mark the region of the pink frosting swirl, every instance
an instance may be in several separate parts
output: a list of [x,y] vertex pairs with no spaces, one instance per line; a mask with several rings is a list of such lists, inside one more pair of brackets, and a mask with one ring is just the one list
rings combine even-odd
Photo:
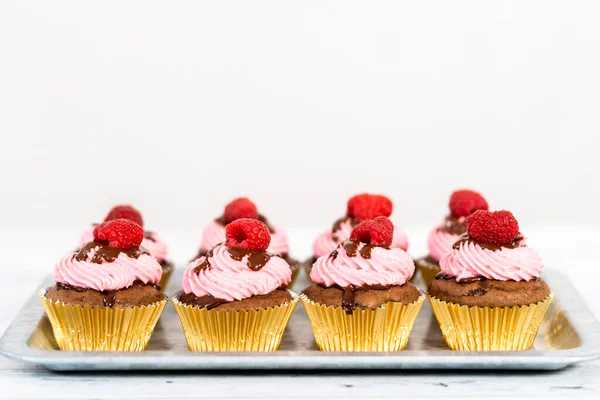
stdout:
[[351,258],[347,253],[342,243],[337,248],[337,256],[326,255],[318,258],[311,269],[310,278],[315,282],[329,287],[335,285],[342,287],[372,285],[404,285],[413,275],[415,268],[412,258],[404,250],[394,247],[387,249],[383,247],[372,247],[370,259],[365,259],[358,253],[366,244],[360,243],[357,249],[357,254]]
[[182,290],[185,294],[192,293],[198,297],[207,295],[211,295],[217,298],[229,301],[240,300],[256,295],[264,295],[272,292],[280,287],[285,286],[291,281],[291,269],[284,259],[277,256],[271,257],[265,265],[257,271],[250,269],[247,264],[247,256],[239,261],[232,258],[225,245],[221,244],[213,248],[212,256],[208,257],[209,266],[196,271],[195,269],[206,260],[207,256],[200,257],[189,264],[182,279]]
[[[226,238],[225,227],[215,219],[204,227],[200,248],[203,251],[207,251],[220,243],[225,242]],[[272,225],[274,232],[271,232],[271,241],[267,251],[279,255],[287,254],[289,250],[288,240],[286,232],[279,225]]]
[[[330,254],[334,250],[335,250],[339,243],[350,238],[353,227],[350,218],[339,225],[339,229],[334,232],[330,229],[323,232],[319,235],[313,244],[313,255],[318,258],[319,257]],[[392,244],[397,247],[405,251],[408,249],[408,237],[403,231],[396,226],[394,226],[393,240]],[[337,240],[333,240],[335,235]]]
[[429,253],[431,257],[438,261],[447,253],[451,251],[454,243],[459,239],[459,235],[453,234],[440,229],[442,225],[435,228],[429,233],[428,240],[428,245]]
[[130,287],[136,281],[140,281],[146,284],[155,284],[159,282],[162,275],[162,268],[155,258],[147,254],[140,255],[137,259],[131,257],[121,252],[113,262],[104,262],[100,264],[91,262],[99,247],[99,246],[89,249],[86,259],[79,261],[75,258],[77,253],[71,253],[61,258],[55,266],[53,273],[53,278],[55,282],[82,288],[100,291],[117,290]]
[[[168,252],[168,248],[165,241],[155,232],[151,232],[152,239],[144,237],[141,246],[147,250],[153,256],[160,262],[164,261],[167,257]],[[81,247],[90,242],[94,240],[93,233],[96,225],[91,225],[82,233],[80,238],[79,245]]]
[[474,241],[467,241],[460,244],[459,248],[444,255],[440,260],[440,268],[444,274],[456,277],[457,281],[468,278],[483,277],[496,280],[528,281],[539,276],[543,267],[542,259],[536,251],[525,246],[523,241],[520,247],[512,248],[502,248],[495,251],[482,247]]
[[155,232],[150,232],[150,238],[144,237],[144,238],[141,244],[142,247],[148,250],[149,253],[156,258],[158,262],[164,261],[167,257],[168,252],[168,248],[166,243],[162,237]]

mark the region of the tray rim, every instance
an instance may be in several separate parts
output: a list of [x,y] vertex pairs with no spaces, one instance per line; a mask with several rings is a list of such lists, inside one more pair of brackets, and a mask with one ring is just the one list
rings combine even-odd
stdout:
[[[517,351],[513,352],[476,352],[441,350],[407,350],[391,353],[361,352],[350,353],[338,352],[322,352],[317,350],[281,351],[268,353],[252,352],[237,353],[193,352],[186,353],[158,350],[122,353],[110,352],[66,352],[32,349],[26,342],[44,314],[37,292],[47,286],[50,278],[46,277],[30,297],[0,339],[0,354],[12,359],[39,364],[51,370],[62,371],[155,370],[228,370],[261,369],[265,370],[284,369],[306,370],[323,369],[524,369],[555,370],[571,365],[600,358],[600,324],[567,276],[553,269],[546,269],[543,276],[550,286],[568,317],[580,336],[583,345],[570,349]],[[175,362],[166,361],[165,356],[177,357]]]

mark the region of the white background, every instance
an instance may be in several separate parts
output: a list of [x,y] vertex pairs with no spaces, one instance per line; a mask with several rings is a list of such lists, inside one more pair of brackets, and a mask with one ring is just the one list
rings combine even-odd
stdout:
[[[298,1],[109,2],[9,1],[0,4],[0,127],[1,227],[5,230],[80,230],[90,222],[100,220],[114,203],[131,202],[143,212],[149,228],[162,232],[194,232],[194,244],[204,223],[220,214],[224,203],[240,194],[254,198],[263,214],[293,231],[307,229],[316,232],[344,213],[346,199],[358,191],[384,192],[395,201],[394,220],[407,231],[425,230],[443,218],[449,193],[456,187],[472,187],[485,194],[493,208],[513,210],[524,231],[546,225],[600,226],[597,141],[600,125],[600,47],[599,2],[505,1],[420,2]],[[422,243],[425,237],[415,237],[412,243]]]

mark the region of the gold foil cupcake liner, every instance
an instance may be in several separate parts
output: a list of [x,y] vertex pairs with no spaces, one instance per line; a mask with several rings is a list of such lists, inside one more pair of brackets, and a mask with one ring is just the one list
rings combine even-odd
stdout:
[[431,296],[429,298],[433,311],[437,319],[447,344],[452,350],[473,351],[506,351],[527,350],[532,347],[543,318],[553,298],[551,293],[546,299],[535,304],[519,306],[493,307],[485,307],[469,306],[446,302]]
[[419,267],[417,267],[420,273],[426,289],[427,288],[428,288],[431,283],[432,283],[436,276],[441,270],[438,266],[438,268],[434,268],[418,266]]
[[174,269],[174,267],[171,268],[166,272],[163,273],[159,282],[159,285],[162,292],[164,292],[167,286]]
[[300,263],[298,263],[292,268],[291,269],[292,272],[290,284],[289,282],[288,287],[290,287],[291,288],[295,282],[298,276],[300,271],[303,267]]
[[389,302],[374,310],[370,309],[355,309],[352,314],[346,314],[343,308],[323,305],[314,302],[304,295],[299,296],[301,300],[309,318],[317,345],[322,351],[366,351],[389,352],[403,350],[407,344],[415,321],[425,300],[426,294],[422,294],[417,301],[407,305],[399,302]]
[[187,305],[181,302],[174,296],[172,300],[182,325],[189,350],[194,351],[256,351],[261,352],[274,351],[279,348],[285,329],[298,302],[297,298],[282,305],[265,309],[243,311],[223,310],[210,310],[196,306]]
[[56,342],[61,350],[66,351],[141,351],[145,349],[160,315],[168,300],[166,298],[162,301],[146,306],[121,308],[122,307],[95,307],[71,305],[49,299],[45,295],[45,291],[40,291],[39,296],[51,324]]

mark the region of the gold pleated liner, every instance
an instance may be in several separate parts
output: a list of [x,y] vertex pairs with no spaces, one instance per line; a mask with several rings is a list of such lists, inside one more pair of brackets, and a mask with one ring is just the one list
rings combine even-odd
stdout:
[[159,284],[161,291],[163,291],[164,292],[167,286],[171,276],[175,268],[173,267],[167,272],[162,274]]
[[172,300],[182,325],[189,350],[194,351],[255,351],[259,352],[274,351],[279,348],[285,329],[298,302],[297,298],[280,306],[264,309],[244,311],[222,310],[209,310],[195,306],[191,306],[180,302],[177,298],[173,296]]
[[46,298],[42,290],[39,296],[52,326],[54,337],[59,348],[64,351],[141,351],[145,349],[160,315],[168,300],[166,298],[162,301],[147,306],[123,308],[117,307],[92,307],[66,304]]
[[291,280],[287,287],[290,287],[290,289],[295,282],[298,276],[300,271],[303,267],[300,263],[296,267],[291,269],[292,271]]
[[428,288],[431,283],[432,283],[436,276],[441,270],[440,268],[436,268],[418,267],[418,269],[420,272],[424,283],[426,288]]
[[304,295],[299,296],[301,300],[309,318],[317,345],[323,351],[366,351],[389,352],[403,350],[407,344],[415,321],[425,300],[426,295],[422,294],[417,301],[407,305],[399,302],[389,302],[374,310],[370,309],[355,309],[352,314],[347,314],[342,307],[325,306],[314,302]]
[[429,295],[429,300],[442,332],[447,345],[453,350],[472,351],[508,351],[527,350],[532,347],[543,318],[553,298],[551,293],[546,299],[535,304],[521,306],[491,307],[482,307],[461,305],[456,303],[448,303]]

